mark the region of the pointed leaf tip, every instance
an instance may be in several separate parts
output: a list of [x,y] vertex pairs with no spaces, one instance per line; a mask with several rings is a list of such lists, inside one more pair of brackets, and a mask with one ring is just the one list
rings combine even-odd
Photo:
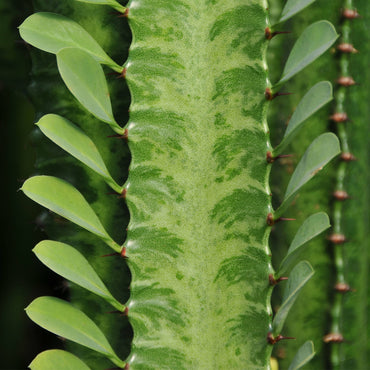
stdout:
[[104,178],[108,185],[112,187],[116,192],[121,193],[122,189],[113,179],[109,173],[99,152],[92,140],[78,127],[68,120],[55,114],[47,114],[40,119],[36,124],[47,137],[60,147],[83,163]]
[[120,367],[124,367],[125,363],[118,358],[102,332],[92,320],[82,312],[69,303],[58,298],[45,296],[37,298],[26,308],[26,312],[30,319],[43,328],[57,335],[80,344],[104,355],[110,359],[115,364]]
[[38,12],[28,17],[19,27],[21,37],[28,43],[44,51],[55,54],[64,48],[73,47],[81,49],[90,54],[98,62],[107,65],[118,72],[122,71],[122,67],[116,64],[105,52],[95,40],[91,37],[89,33],[76,22],[68,18],[61,15],[49,12]]
[[298,164],[290,180],[282,203],[275,213],[275,217],[279,218],[294,198],[300,189],[327,164],[336,156],[340,153],[340,144],[338,138],[332,133],[324,133],[315,139],[308,148]]
[[277,313],[274,318],[272,326],[273,326],[273,336],[279,335],[283,327],[285,321],[291,308],[296,300],[301,290],[306,283],[310,280],[314,273],[312,266],[306,261],[302,261],[294,267],[289,276],[283,297],[283,302]]
[[76,284],[101,297],[119,311],[124,312],[125,307],[114,298],[88,261],[85,258],[79,251],[67,244],[50,240],[44,240],[37,244],[33,250],[39,260],[56,273]]
[[104,72],[100,64],[95,60],[86,52],[80,49],[74,48],[66,48],[61,50],[57,54],[57,62],[59,71],[63,80],[68,88],[78,101],[93,115],[104,122],[108,123],[116,133],[123,134],[124,130],[117,124],[113,116],[112,108],[107,84]]
[[41,353],[36,356],[29,366],[31,370],[87,370],[91,369],[82,361],[77,357],[71,353],[63,350],[53,349],[55,350],[48,350]]
[[318,21],[307,27],[300,36],[294,45],[285,65],[280,81],[273,87],[275,88],[286,82],[296,74],[310,64],[325,52],[336,40],[339,36],[331,23],[327,21]]
[[28,197],[43,206],[78,225],[103,239],[107,244],[117,252],[120,252],[121,248],[110,238],[97,216],[88,203],[79,191],[67,182],[58,178],[51,176],[34,176],[25,181],[21,189]]
[[312,341],[307,341],[299,348],[296,354],[293,359],[291,364],[288,369],[289,370],[297,370],[301,368],[309,362],[315,355],[314,349],[314,345]]
[[311,116],[333,99],[333,91],[331,83],[327,81],[321,81],[312,87],[303,97],[299,103],[290,120],[282,141],[274,150],[273,154],[274,156],[279,155],[294,138],[304,126],[304,124],[310,116]]
[[286,256],[283,260],[278,271],[277,276],[281,276],[286,273],[289,268],[296,262],[300,255],[304,251],[303,247],[307,245],[307,243],[317,236],[330,227],[330,222],[329,218],[327,214],[323,212],[320,212],[310,216],[306,219],[298,230],[290,246]]
[[285,21],[292,17],[307,7],[314,2],[316,1],[314,0],[288,0],[285,5],[282,12],[279,20],[278,23],[280,23]]

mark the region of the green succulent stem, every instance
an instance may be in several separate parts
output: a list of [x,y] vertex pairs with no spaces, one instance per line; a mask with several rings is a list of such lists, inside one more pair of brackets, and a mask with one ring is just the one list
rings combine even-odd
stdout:
[[[343,337],[341,321],[345,319],[343,316],[343,292],[337,290],[334,297],[333,306],[331,312],[332,319],[331,328],[331,334],[338,335],[331,345],[331,350],[330,357],[332,369],[337,370],[341,368],[341,353],[340,346],[342,346],[341,339]],[[347,161],[341,161],[338,165],[336,179],[335,198],[333,208],[333,229],[334,235],[344,235],[343,226],[343,213],[344,205],[346,198],[341,199],[341,194],[346,194],[344,185],[346,178],[347,168],[349,164]],[[345,276],[344,265],[344,244],[333,241],[333,246],[334,262],[336,273],[336,284],[343,287],[347,285]],[[341,114],[346,114],[346,106],[349,86],[342,86],[337,87],[334,112]],[[350,152],[348,141],[346,126],[348,124],[344,118],[342,122],[336,122],[336,130],[341,143],[342,152],[346,153]],[[351,77],[350,72],[350,53],[342,52],[339,57],[339,77]],[[344,18],[341,27],[341,37],[340,42],[344,44],[350,44],[351,40],[350,35],[352,19]],[[352,0],[344,0],[344,9],[355,11]]]

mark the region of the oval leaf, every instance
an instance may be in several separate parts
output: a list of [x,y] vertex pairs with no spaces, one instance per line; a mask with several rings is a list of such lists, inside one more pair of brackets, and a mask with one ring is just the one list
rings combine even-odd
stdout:
[[91,4],[102,5],[108,5],[120,12],[123,13],[127,12],[126,11],[126,8],[114,0],[75,0],[77,1]]
[[279,20],[278,23],[280,23],[287,20],[308,6],[314,2],[316,0],[288,0],[282,12]]
[[300,347],[293,359],[291,364],[288,369],[289,370],[297,370],[301,368],[305,365],[313,358],[315,354],[314,349],[314,345],[312,341],[307,341]]
[[333,133],[324,133],[315,139],[308,148],[298,164],[291,178],[286,191],[282,205],[279,208],[275,213],[275,218],[279,218],[293,199],[302,186],[304,185],[329,162],[329,161],[340,153],[340,144],[338,138]]
[[314,271],[310,264],[306,261],[302,261],[294,267],[289,277],[285,291],[284,290],[283,302],[276,315],[273,321],[273,336],[280,334],[288,314],[295,301],[297,298],[300,291],[313,275]]
[[47,137],[63,149],[89,167],[104,178],[107,183],[114,190],[121,194],[123,189],[114,181],[109,173],[101,156],[92,140],[79,128],[68,120],[60,116],[53,114],[49,114],[42,117],[36,124]]
[[40,260],[42,262],[53,271],[65,278],[99,296],[103,298],[117,309],[123,312],[125,307],[121,304],[113,297],[92,267],[82,254],[72,247],[63,243],[49,240],[45,240],[36,245],[33,251]]
[[36,356],[29,366],[30,370],[90,370],[90,368],[82,361],[74,355],[66,351],[54,349],[55,350],[48,350],[41,353]]
[[333,99],[332,90],[332,86],[330,82],[326,81],[322,81],[313,86],[304,96],[299,103],[290,120],[283,139],[281,143],[275,148],[273,152],[274,156],[279,155],[298,133],[303,127],[303,123],[311,116],[329,102]]
[[286,256],[282,262],[277,275],[280,276],[285,273],[290,267],[294,263],[295,263],[300,254],[303,252],[304,248],[301,248],[304,246],[315,237],[317,236],[330,227],[330,222],[329,218],[327,214],[323,212],[320,212],[310,216],[306,219],[298,230],[290,246]]
[[89,317],[66,301],[53,297],[38,297],[26,308],[26,312],[30,319],[43,328],[57,335],[80,344],[104,355],[110,359],[115,364],[120,367],[124,367],[125,363],[117,357],[103,333]]
[[107,83],[103,70],[100,64],[87,53],[81,49],[71,48],[65,48],[57,53],[57,61],[59,72],[67,87],[80,103],[92,114],[99,119],[109,124],[118,134],[123,134],[124,130],[117,124],[113,116]]
[[44,51],[55,54],[65,47],[73,47],[81,49],[89,53],[98,62],[107,65],[116,71],[122,72],[123,68],[117,64],[111,59],[94,39],[90,35],[86,30],[82,28],[79,24],[68,18],[58,14],[46,12],[39,12],[28,17],[19,27],[21,37],[28,43]]
[[284,69],[281,79],[275,86],[279,86],[287,81],[307,66],[321,55],[335,42],[339,35],[337,34],[333,25],[327,21],[318,21],[307,27],[295,43],[286,63]]
[[67,182],[58,178],[50,176],[34,176],[25,181],[21,189],[27,196],[36,202],[82,227],[103,239],[108,245],[116,251],[120,252],[121,248],[110,238],[97,216],[80,192]]

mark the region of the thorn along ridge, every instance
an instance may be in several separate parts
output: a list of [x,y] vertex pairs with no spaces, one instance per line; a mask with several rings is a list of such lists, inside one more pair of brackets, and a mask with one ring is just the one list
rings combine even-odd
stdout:
[[120,254],[123,258],[128,258],[126,255],[126,247],[123,247]]
[[337,50],[343,53],[358,53],[358,50],[354,48],[352,44],[348,43],[342,43],[337,46]]
[[265,30],[265,36],[267,40],[270,40],[275,36],[279,34],[284,34],[291,33],[291,31],[277,31],[271,32],[271,29],[268,27],[266,27]]
[[270,88],[266,88],[265,93],[266,100],[268,100],[270,101],[274,99],[279,96],[290,95],[293,93],[285,92],[287,93],[280,92],[272,93],[271,89]]
[[342,76],[337,79],[337,83],[342,86],[347,87],[355,85],[356,83],[352,77],[348,76]]
[[342,12],[342,16],[347,19],[352,19],[359,18],[360,16],[356,9],[344,9]]
[[341,155],[341,159],[346,162],[354,161],[358,159],[351,153],[349,152],[343,152]]
[[323,341],[326,343],[342,343],[344,340],[344,338],[342,334],[338,333],[329,333],[323,337]]
[[272,345],[273,345],[282,340],[289,339],[297,339],[293,337],[285,337],[279,334],[278,336],[274,337],[272,333],[270,331],[267,336],[267,342]]
[[283,158],[293,157],[293,155],[291,154],[283,155],[279,155],[274,157],[270,151],[269,150],[266,154],[266,161],[269,163],[273,163],[274,161],[278,159]]
[[269,282],[271,286],[275,286],[276,285],[280,282],[283,281],[288,280],[288,277],[280,277],[277,279],[274,278],[273,274],[269,274]]
[[353,291],[349,285],[350,284],[344,283],[339,283],[335,284],[334,288],[338,293],[342,293],[342,294],[346,293],[350,291]]
[[339,201],[343,201],[348,199],[349,197],[348,193],[346,191],[342,190],[336,190],[333,194],[334,198]]
[[347,240],[344,234],[336,233],[332,233],[328,238],[328,240],[334,244],[338,245],[341,244],[345,243]]
[[336,123],[340,123],[348,121],[348,115],[344,112],[336,112],[329,117],[331,121],[335,122]]

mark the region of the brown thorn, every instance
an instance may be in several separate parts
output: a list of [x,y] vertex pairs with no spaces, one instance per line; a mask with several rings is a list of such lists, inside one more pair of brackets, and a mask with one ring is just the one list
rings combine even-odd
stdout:
[[293,157],[293,154],[281,155],[275,156],[275,158],[269,150],[266,154],[266,159],[267,163],[272,163],[276,160],[282,158]]
[[106,137],[111,138],[116,138],[128,140],[128,129],[126,129],[125,128],[124,133],[123,135],[119,134],[109,135]]
[[126,363],[124,370],[129,370],[130,366],[130,364],[128,363]]
[[344,9],[342,12],[342,16],[347,19],[355,19],[361,17],[359,13],[358,13],[356,9]]
[[343,190],[336,190],[333,194],[334,198],[339,201],[343,201],[348,199],[350,198],[347,192]]
[[275,221],[272,213],[269,213],[267,216],[267,217],[266,221],[268,226],[273,226],[275,223]]
[[347,87],[355,85],[356,83],[352,77],[348,76],[342,76],[337,79],[337,83],[342,86]]
[[267,342],[272,345],[273,345],[280,341],[280,340],[291,339],[297,339],[293,337],[285,337],[281,335],[279,335],[276,337],[275,338],[271,332],[269,332],[267,336]]
[[126,78],[127,69],[125,66],[120,74],[121,75],[117,78]]
[[338,45],[337,46],[337,50],[343,53],[358,53],[358,50],[354,48],[352,44],[346,43],[342,43]]
[[344,234],[336,233],[332,233],[328,238],[329,241],[336,245],[339,245],[345,243],[347,240]]
[[126,255],[126,247],[123,247],[120,254],[121,256],[122,257],[126,259],[127,258],[128,258]]
[[268,100],[270,101],[274,99],[279,96],[288,95],[293,94],[291,93],[285,93],[277,92],[273,94],[272,93],[270,88],[266,88],[265,93],[266,100]]
[[123,13],[118,13],[121,14],[117,16],[120,18],[124,18],[122,17],[128,18],[129,14],[129,8],[126,8],[125,12]]
[[267,216],[266,221],[269,226],[273,226],[276,223],[282,221],[294,221],[297,219],[293,218],[289,218],[281,217],[277,219],[274,219],[274,217],[272,213],[269,213]]
[[125,187],[122,191],[122,192],[119,196],[119,198],[126,199],[127,191],[127,190]]
[[358,159],[351,153],[347,152],[343,152],[341,155],[341,159],[346,162],[354,161]]
[[343,294],[351,291],[355,291],[348,285],[350,284],[344,283],[336,283],[334,287],[334,288],[338,293],[342,293]]
[[268,151],[266,154],[266,159],[267,163],[273,163],[275,161],[275,157],[273,157],[271,151]]
[[269,282],[270,286],[274,286],[278,284],[279,282],[283,281],[288,280],[288,277],[280,277],[277,279],[274,278],[273,274],[269,274]]
[[281,217],[279,218],[274,222],[285,221],[294,221],[297,219],[293,218],[285,218]]
[[271,32],[271,29],[268,27],[266,27],[265,30],[265,38],[268,40],[270,40],[275,36],[279,34],[284,34],[291,33],[291,31],[277,31]]
[[105,313],[112,314],[123,314],[123,312],[118,310],[113,310],[115,311],[108,311]]
[[114,253],[112,253],[99,256],[101,257],[105,257],[118,256],[121,254],[116,252]]
[[344,340],[343,335],[339,333],[329,333],[323,337],[323,341],[326,343],[342,343]]
[[333,114],[328,118],[332,121],[336,123],[340,123],[348,121],[348,117],[346,113],[344,112],[337,112]]

